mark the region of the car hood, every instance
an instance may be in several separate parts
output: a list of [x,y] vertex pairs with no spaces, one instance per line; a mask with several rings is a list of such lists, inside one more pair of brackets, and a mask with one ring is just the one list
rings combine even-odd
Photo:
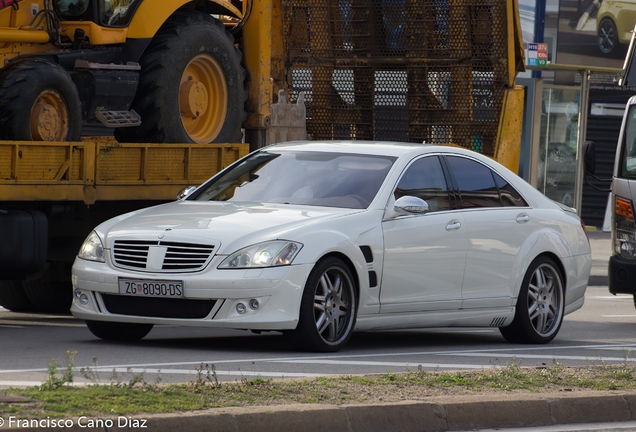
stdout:
[[313,224],[325,220],[360,212],[365,210],[290,205],[250,203],[238,204],[226,202],[189,202],[185,201],[166,204],[130,213],[111,220],[100,226],[97,231],[105,240],[105,247],[110,248],[115,240],[121,239],[132,240],[158,240],[172,242],[212,243],[216,245],[219,254],[230,254],[238,248],[261,242],[281,238],[294,241],[294,238],[285,238],[285,233],[305,225]]

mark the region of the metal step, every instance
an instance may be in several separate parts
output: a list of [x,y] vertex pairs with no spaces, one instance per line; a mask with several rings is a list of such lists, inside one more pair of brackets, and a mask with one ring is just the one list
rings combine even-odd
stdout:
[[141,117],[134,110],[128,111],[111,111],[100,109],[95,110],[95,117],[105,126],[111,128],[133,127],[141,125]]

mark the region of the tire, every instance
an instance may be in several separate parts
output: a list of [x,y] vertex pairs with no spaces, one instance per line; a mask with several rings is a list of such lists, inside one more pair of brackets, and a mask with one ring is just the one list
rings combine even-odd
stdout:
[[41,59],[29,59],[10,64],[0,72],[0,140],[56,141],[79,141],[82,123],[81,105],[76,87],[67,71],[55,63]]
[[543,344],[550,342],[557,334],[561,326],[564,317],[565,293],[562,274],[554,261],[546,256],[540,256],[533,261],[529,267],[523,280],[516,307],[515,316],[510,326],[500,328],[501,333],[507,341],[514,343]]
[[608,55],[612,53],[616,50],[616,45],[619,43],[618,38],[618,33],[617,28],[614,22],[609,18],[603,18],[599,24],[597,32],[597,36],[598,46],[600,50],[603,54]]
[[71,282],[67,282],[51,280],[46,280],[42,278],[23,281],[24,290],[28,298],[38,311],[48,313],[70,313],[73,291]]
[[115,131],[117,141],[124,142],[190,143],[241,142],[241,125],[245,118],[245,103],[247,95],[245,88],[245,72],[241,65],[242,54],[234,45],[233,37],[218,20],[199,12],[188,10],[176,12],[161,28],[142,57],[141,62],[142,71],[138,88],[132,107],[142,118],[142,126],[131,128],[120,128]]
[[97,321],[86,321],[88,329],[97,337],[105,340],[122,341],[138,341],[145,337],[153,328],[153,324],[141,324],[121,323]]
[[29,299],[20,281],[0,281],[0,306],[15,312],[37,312],[38,310]]
[[307,281],[301,302],[299,323],[296,329],[289,334],[295,346],[300,349],[318,352],[336,352],[345,346],[351,337],[355,325],[357,310],[357,297],[356,290],[350,270],[341,259],[330,257],[318,262],[310,274]]

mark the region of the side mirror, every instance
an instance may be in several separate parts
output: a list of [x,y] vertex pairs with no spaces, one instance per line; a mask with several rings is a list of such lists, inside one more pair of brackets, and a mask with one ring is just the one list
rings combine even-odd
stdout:
[[429,212],[429,205],[423,200],[419,198],[411,196],[404,196],[395,201],[394,206],[394,211],[400,215],[417,214],[423,214]]
[[195,186],[187,186],[182,189],[179,192],[176,197],[178,201],[181,201],[188,197],[193,191],[197,189],[197,187]]
[[596,169],[596,159],[595,146],[594,142],[590,141],[586,141],[585,146],[584,160],[585,170],[587,174],[595,175]]

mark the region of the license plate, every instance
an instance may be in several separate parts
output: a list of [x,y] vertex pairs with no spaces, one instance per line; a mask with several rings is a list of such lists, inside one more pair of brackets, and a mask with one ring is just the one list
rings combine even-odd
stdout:
[[170,298],[183,298],[183,281],[149,280],[127,279],[119,279],[119,293],[123,295],[136,296]]

